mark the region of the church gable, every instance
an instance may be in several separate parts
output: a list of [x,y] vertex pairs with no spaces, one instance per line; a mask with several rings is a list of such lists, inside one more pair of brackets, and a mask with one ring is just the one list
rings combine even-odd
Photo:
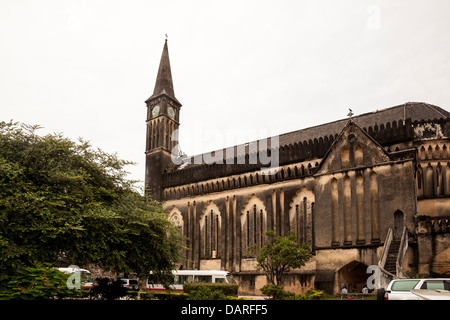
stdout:
[[372,138],[357,125],[353,121],[349,121],[338,137],[327,152],[322,161],[317,172],[319,174],[344,170],[348,170],[352,168],[365,167],[369,167],[377,164],[389,162],[391,160],[388,154],[381,145]]

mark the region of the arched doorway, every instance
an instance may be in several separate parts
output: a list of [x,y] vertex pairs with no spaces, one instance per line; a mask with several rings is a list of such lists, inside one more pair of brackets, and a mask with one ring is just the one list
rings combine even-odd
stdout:
[[401,210],[397,210],[394,214],[394,239],[398,241],[401,239],[402,234],[404,226],[404,215],[402,211]]
[[343,267],[338,271],[338,280],[339,292],[345,286],[350,294],[351,291],[361,292],[364,286],[366,285],[368,277],[371,276],[367,272],[367,265],[364,264],[358,261],[354,260]]

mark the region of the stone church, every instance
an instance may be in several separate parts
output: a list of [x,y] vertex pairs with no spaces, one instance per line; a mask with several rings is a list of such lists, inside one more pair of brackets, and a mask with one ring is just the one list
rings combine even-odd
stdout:
[[[309,244],[313,257],[302,269],[290,271],[285,281],[285,289],[298,292],[315,287],[335,294],[343,285],[360,291],[370,275],[369,266],[378,268],[381,283],[394,278],[423,274],[450,277],[450,113],[442,108],[422,102],[412,102],[284,134],[205,154],[188,157],[177,153],[177,130],[181,122],[181,104],[175,96],[166,39],[163,50],[153,93],[145,102],[147,107],[146,128],[146,165],[145,182],[148,195],[162,202],[169,219],[179,227],[186,248],[179,266],[185,269],[219,269],[231,271],[240,284],[242,294],[260,294],[259,288],[267,283],[264,274],[256,269],[255,257],[247,249],[250,245],[260,249],[266,241],[265,231],[272,230],[278,235],[287,235],[292,229],[299,243]],[[267,167],[267,157],[277,160],[275,166]]]

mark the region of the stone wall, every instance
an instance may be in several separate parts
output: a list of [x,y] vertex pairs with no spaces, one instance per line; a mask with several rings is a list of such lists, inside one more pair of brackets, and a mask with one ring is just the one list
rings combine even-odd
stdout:
[[423,216],[417,216],[417,234],[418,256],[418,273],[425,274],[431,274],[436,276],[449,277],[450,275],[450,216],[435,217]]

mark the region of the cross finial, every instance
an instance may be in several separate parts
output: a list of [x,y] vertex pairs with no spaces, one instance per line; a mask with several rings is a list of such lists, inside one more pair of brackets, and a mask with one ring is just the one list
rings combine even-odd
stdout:
[[168,37],[167,33],[165,33],[166,41],[168,38]]
[[352,109],[349,108],[349,113],[346,115],[350,117],[350,119],[351,119],[354,113],[353,113]]

